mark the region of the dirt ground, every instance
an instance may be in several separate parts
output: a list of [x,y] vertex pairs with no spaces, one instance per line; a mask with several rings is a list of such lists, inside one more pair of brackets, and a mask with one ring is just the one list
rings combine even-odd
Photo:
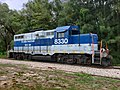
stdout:
[[[62,64],[53,63],[39,62],[25,61],[21,61],[4,59],[0,59],[0,90],[120,90],[120,78],[119,73],[120,75],[120,70],[118,69],[113,70],[113,69],[102,69],[94,68],[79,66],[66,65]],[[113,72],[118,73],[118,77],[117,75],[112,78],[100,77],[103,76],[107,76],[105,75],[96,76],[90,75],[91,73],[87,73],[86,75],[86,71],[90,72],[92,70],[94,73],[91,74],[94,74],[95,75],[100,73],[100,71],[105,73],[109,72],[112,74],[114,74]],[[94,71],[97,69],[99,71]],[[112,76],[108,76],[106,77],[110,77]],[[111,72],[110,72],[111,70],[113,71]],[[113,78],[115,77],[116,79]],[[104,70],[106,71],[103,71]]]

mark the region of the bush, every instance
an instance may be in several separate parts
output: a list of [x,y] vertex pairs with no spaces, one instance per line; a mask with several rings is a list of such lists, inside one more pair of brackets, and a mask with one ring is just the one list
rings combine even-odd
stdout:
[[120,56],[118,52],[112,52],[111,54],[113,58],[112,61],[112,65],[120,65]]
[[7,57],[7,53],[5,52],[0,52],[0,58],[6,58]]

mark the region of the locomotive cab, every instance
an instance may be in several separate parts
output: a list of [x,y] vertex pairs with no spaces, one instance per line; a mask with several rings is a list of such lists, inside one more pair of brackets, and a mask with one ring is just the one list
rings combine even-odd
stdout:
[[54,44],[57,44],[55,45],[60,44],[58,45],[65,44],[70,44],[70,36],[72,35],[76,35],[80,34],[80,31],[78,26],[65,26],[61,27],[57,27],[54,34]]
[[[71,25],[73,26],[68,26],[58,27],[55,29],[54,36],[54,47],[55,53],[59,53],[60,57],[58,58],[63,58],[69,60],[69,58],[72,62],[76,62],[80,64],[82,63],[87,64],[97,64],[104,65],[104,67],[106,63],[106,66],[110,63],[105,62],[106,58],[105,56],[104,59],[101,55],[101,54],[103,55],[99,49],[98,44],[98,38],[97,34],[87,33],[89,34],[80,34],[80,30],[78,26],[75,26]],[[66,56],[73,57],[75,57],[71,59]],[[76,60],[78,61],[73,61]]]

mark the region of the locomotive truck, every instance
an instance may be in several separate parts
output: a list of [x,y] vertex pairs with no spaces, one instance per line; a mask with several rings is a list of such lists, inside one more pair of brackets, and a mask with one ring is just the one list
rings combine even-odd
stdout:
[[97,34],[88,33],[86,34],[80,34],[80,29],[78,26],[74,25],[69,25],[71,26],[62,26],[52,30],[41,30],[28,33],[14,35],[14,49],[9,51],[9,56],[10,58],[21,59],[27,59],[31,60],[33,59],[48,60],[52,61],[53,60],[57,62],[72,64],[84,64],[88,65],[95,64],[106,66],[109,66],[110,64],[110,60],[109,56],[108,49],[102,48],[102,41],[100,45],[99,45],[98,41],[98,37]]

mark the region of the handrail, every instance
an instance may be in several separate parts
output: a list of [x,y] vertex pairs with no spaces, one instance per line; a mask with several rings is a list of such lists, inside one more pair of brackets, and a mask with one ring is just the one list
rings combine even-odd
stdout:
[[102,64],[102,41],[101,39],[100,46],[100,64]]
[[[94,63],[94,39],[93,38],[95,38],[91,35],[92,36],[92,63]],[[89,33],[91,34],[93,33]]]

